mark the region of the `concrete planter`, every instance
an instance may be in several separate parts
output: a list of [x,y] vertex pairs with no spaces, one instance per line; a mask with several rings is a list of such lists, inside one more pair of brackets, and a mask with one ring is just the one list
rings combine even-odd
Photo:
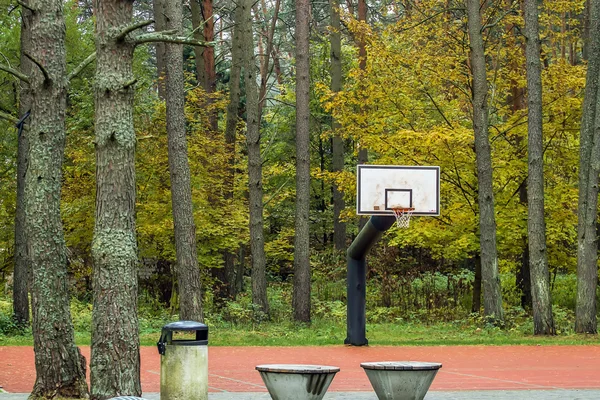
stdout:
[[433,363],[407,361],[403,362],[380,362],[362,363],[361,366],[364,369],[379,400],[422,400],[425,396],[439,369],[442,365],[439,363]]
[[309,365],[275,364],[268,365],[260,365],[256,367],[260,374],[273,400],[322,400],[335,375],[340,369],[336,367],[329,366]]

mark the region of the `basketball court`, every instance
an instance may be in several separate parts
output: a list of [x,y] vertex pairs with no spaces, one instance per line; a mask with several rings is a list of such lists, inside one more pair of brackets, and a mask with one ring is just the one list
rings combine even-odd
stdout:
[[[209,386],[212,393],[265,393],[266,389],[255,367],[259,364],[282,363],[337,365],[341,370],[335,377],[329,391],[342,393],[355,392],[372,392],[370,384],[359,363],[371,361],[412,360],[438,362],[443,364],[429,391],[531,391],[560,391],[572,389],[600,390],[600,345],[594,346],[448,346],[422,347],[399,347],[377,346],[351,347],[342,345],[317,347],[209,347]],[[34,355],[32,347],[0,347],[0,386],[9,393],[26,393],[32,390],[35,378]],[[141,370],[142,387],[145,393],[160,392],[160,357],[156,347],[141,347]],[[90,351],[89,347],[82,347],[82,351],[89,362]],[[596,395],[600,398],[600,391]]]

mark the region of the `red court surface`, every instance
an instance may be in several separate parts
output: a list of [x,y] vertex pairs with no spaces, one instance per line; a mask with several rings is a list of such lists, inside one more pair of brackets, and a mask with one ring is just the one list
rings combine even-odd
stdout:
[[[371,391],[370,383],[358,364],[369,361],[401,361],[406,360],[440,362],[444,365],[433,383],[431,390],[499,390],[554,389],[600,389],[600,345],[588,346],[449,346],[427,347],[354,347],[338,346],[316,347],[209,347],[209,386],[211,391],[234,392],[258,392],[266,390],[258,373],[254,368],[257,364],[272,363],[316,364],[339,366],[341,370],[334,380],[330,389],[334,391]],[[31,392],[35,377],[33,348],[29,347],[0,347],[0,385],[8,392]],[[159,392],[160,357],[155,347],[142,347],[141,352],[141,378],[144,392]],[[82,351],[89,361],[89,347],[83,347]]]

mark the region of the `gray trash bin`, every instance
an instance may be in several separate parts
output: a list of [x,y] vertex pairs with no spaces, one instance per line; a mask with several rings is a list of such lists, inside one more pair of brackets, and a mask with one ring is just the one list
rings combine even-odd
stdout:
[[[157,344],[161,359],[160,390],[161,400],[208,400],[208,327],[204,324],[193,321],[179,321],[163,326],[160,339]],[[195,339],[173,339],[174,332],[195,332]]]

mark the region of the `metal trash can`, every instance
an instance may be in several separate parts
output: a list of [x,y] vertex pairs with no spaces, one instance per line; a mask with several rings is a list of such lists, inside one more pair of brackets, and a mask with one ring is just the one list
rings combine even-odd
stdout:
[[[179,321],[165,325],[162,329],[160,340],[157,344],[159,353],[162,355],[161,360],[160,387],[161,400],[208,400],[208,327],[204,324],[193,321]],[[174,332],[195,332],[195,339],[173,339]]]

